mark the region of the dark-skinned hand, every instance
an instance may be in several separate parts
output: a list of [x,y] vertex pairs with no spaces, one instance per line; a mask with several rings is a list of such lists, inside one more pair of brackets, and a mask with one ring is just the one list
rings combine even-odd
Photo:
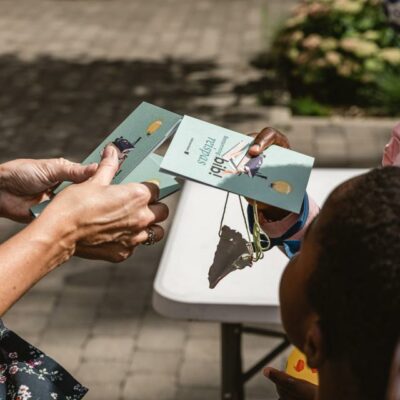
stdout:
[[275,384],[280,400],[315,400],[317,397],[317,393],[318,387],[306,381],[294,378],[282,371],[280,371],[270,367],[264,368],[264,375]]
[[[282,133],[275,129],[270,127],[266,127],[258,133],[253,133],[249,135],[255,138],[253,144],[248,151],[248,155],[252,157],[256,157],[258,156],[271,145],[276,145],[285,148],[290,149],[290,144],[287,137]],[[287,216],[290,212],[280,209],[280,208],[263,203],[257,202],[257,207],[267,220],[276,221],[280,220]],[[248,199],[250,204],[254,204],[254,200]]]

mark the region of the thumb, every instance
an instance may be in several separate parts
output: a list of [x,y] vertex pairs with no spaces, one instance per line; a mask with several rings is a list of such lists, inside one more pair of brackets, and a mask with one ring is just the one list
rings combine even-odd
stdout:
[[47,175],[51,182],[54,183],[65,181],[71,181],[69,182],[79,183],[84,181],[90,178],[95,172],[97,168],[97,164],[84,165],[61,158],[60,159],[50,160],[50,163],[47,163],[47,169],[48,173]]
[[119,168],[118,155],[116,150],[113,145],[108,145],[103,152],[102,159],[98,167],[96,172],[91,180],[100,184],[106,185],[110,184],[115,175]]

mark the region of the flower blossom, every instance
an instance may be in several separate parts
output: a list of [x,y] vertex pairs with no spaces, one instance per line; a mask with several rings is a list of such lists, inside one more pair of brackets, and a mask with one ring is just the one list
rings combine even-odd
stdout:
[[316,34],[312,34],[305,38],[302,43],[305,48],[309,49],[313,49],[317,48],[321,45],[322,41],[322,37],[321,36]]
[[359,57],[368,57],[375,54],[379,49],[375,43],[357,38],[344,38],[340,43],[342,48],[347,51],[353,53]]
[[379,52],[379,57],[385,61],[393,65],[399,65],[400,63],[400,49],[396,48],[385,48]]

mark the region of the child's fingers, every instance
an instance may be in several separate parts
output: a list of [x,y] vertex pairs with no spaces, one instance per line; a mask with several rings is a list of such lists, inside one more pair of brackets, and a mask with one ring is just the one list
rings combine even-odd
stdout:
[[254,141],[248,152],[250,156],[254,157],[260,155],[265,149],[274,144],[286,148],[290,148],[289,142],[287,138],[284,134],[273,128],[268,127],[263,129],[260,133],[250,135],[255,137]]
[[291,387],[295,381],[295,379],[289,375],[284,372],[271,367],[266,367],[264,370],[264,376],[268,378],[270,380],[277,385],[282,386]]
[[275,369],[270,367],[266,367],[264,371],[264,375],[274,383],[277,387],[278,392],[282,400],[314,400],[316,395],[317,390],[317,386],[314,385],[306,381],[294,378],[284,372]]

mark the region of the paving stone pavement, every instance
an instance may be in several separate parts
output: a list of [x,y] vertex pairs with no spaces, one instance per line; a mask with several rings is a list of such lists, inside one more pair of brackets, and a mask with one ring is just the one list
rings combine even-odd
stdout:
[[[321,165],[374,164],[394,121],[354,123],[350,130],[337,120],[323,123],[308,119],[289,119],[279,109],[269,110],[258,105],[254,93],[259,90],[260,72],[250,67],[249,60],[265,46],[295,0],[0,0],[0,162],[21,157],[64,157],[79,161],[143,99],[178,112],[190,114],[244,132],[256,131],[271,123],[288,132],[294,148],[319,156]],[[73,259],[38,283],[4,318],[8,325],[62,363],[91,389],[87,399],[160,400],[211,400],[219,398],[219,332],[217,324],[168,320],[157,315],[151,308],[152,283],[163,248],[163,243],[151,248],[139,248],[132,259],[120,265]],[[273,388],[260,375],[247,386],[249,400],[276,398]],[[249,337],[244,341],[247,366],[274,344],[269,340]],[[0,231],[2,241],[19,230],[22,226],[0,219]],[[179,195],[175,195],[167,201],[173,212]]]

